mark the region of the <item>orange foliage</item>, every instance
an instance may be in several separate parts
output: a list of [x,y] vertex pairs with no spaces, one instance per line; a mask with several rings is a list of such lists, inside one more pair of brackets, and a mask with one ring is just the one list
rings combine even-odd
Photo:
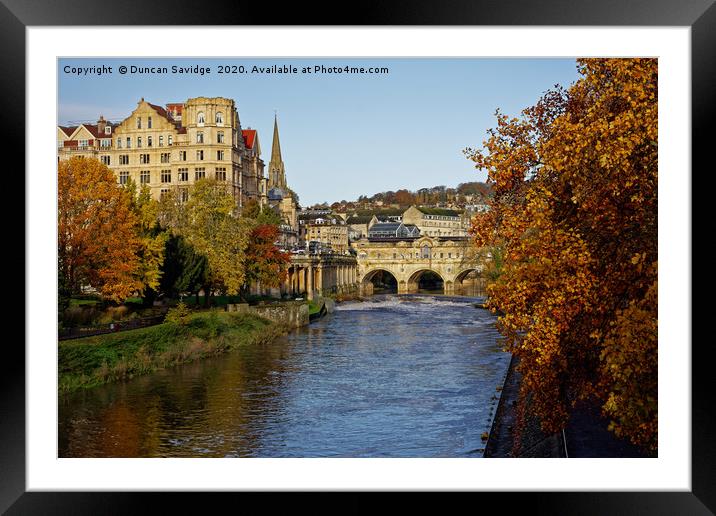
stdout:
[[520,357],[523,384],[546,431],[556,431],[564,426],[574,403],[580,399],[598,399],[612,421],[610,429],[653,451],[657,444],[657,65],[656,59],[586,59],[577,61],[581,78],[568,89],[551,90],[534,106],[523,111],[521,118],[510,118],[497,112],[497,128],[491,130],[483,150],[465,150],[478,168],[486,169],[494,192],[490,210],[475,217],[472,230],[477,245],[501,248],[505,260],[500,275],[488,289],[490,307],[502,313],[497,322],[510,350]]
[[141,288],[142,284],[137,278],[140,262],[137,254],[141,244],[136,232],[139,221],[131,208],[131,200],[127,191],[119,187],[111,170],[97,160],[76,157],[58,164],[58,253],[60,274],[72,292],[78,292],[84,284],[98,289],[103,296],[116,302],[121,302]]

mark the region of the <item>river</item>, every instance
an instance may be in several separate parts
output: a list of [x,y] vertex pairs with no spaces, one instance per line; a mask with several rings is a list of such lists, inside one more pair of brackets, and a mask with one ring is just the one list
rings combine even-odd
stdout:
[[480,434],[489,430],[510,357],[500,349],[494,315],[472,306],[476,299],[421,295],[399,296],[375,296],[368,301],[339,303],[334,313],[265,346],[243,347],[227,354],[116,383],[78,392],[60,399],[58,449],[59,457],[482,457],[484,445]]

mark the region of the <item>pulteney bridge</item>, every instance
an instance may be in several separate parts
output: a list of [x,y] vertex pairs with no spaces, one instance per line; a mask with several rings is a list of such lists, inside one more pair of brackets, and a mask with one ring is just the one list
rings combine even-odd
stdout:
[[458,294],[469,286],[477,288],[478,292],[484,291],[484,280],[481,275],[482,267],[476,255],[476,249],[467,237],[434,237],[425,236],[415,239],[358,240],[353,245],[357,251],[358,271],[358,284],[361,295],[369,295],[373,293],[373,280],[380,272],[392,274],[397,283],[398,294],[418,292],[421,277],[430,271],[441,279],[445,295]]

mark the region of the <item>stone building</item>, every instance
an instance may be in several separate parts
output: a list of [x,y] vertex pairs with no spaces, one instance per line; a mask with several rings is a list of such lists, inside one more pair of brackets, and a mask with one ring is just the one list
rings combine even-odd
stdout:
[[403,223],[417,226],[421,235],[436,237],[467,237],[467,225],[464,217],[460,212],[448,209],[410,206],[404,213],[402,219]]
[[349,247],[348,231],[349,226],[339,217],[325,219],[317,218],[305,225],[305,238],[306,242],[318,242],[329,245],[334,252],[340,254],[347,254]]
[[264,196],[264,164],[261,158],[257,132],[251,129],[243,130],[234,100],[220,97],[196,97],[181,103],[170,103],[164,108],[141,99],[130,115],[118,124],[112,124],[100,117],[97,124],[81,124],[75,127],[58,126],[58,161],[78,155],[99,159],[113,170],[120,184],[125,184],[130,177],[138,184],[147,184],[154,198],[158,199],[171,189],[177,189],[182,199],[188,198],[188,187],[201,178],[213,178],[224,181],[234,196],[239,207],[253,199],[260,202]]

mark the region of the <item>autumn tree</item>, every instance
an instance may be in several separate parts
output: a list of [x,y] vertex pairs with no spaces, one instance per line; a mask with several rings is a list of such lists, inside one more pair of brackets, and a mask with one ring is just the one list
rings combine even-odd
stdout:
[[246,271],[244,289],[244,296],[248,293],[251,284],[258,283],[265,287],[279,287],[284,280],[290,260],[290,255],[280,250],[275,244],[279,234],[279,229],[277,225],[259,223],[252,229],[245,253],[246,263]]
[[151,197],[151,192],[147,184],[142,184],[139,189],[136,183],[130,178],[124,186],[130,195],[132,209],[137,217],[138,223],[137,229],[141,244],[138,253],[140,266],[137,272],[137,279],[142,285],[139,293],[149,305],[156,296],[156,292],[159,287],[166,244],[168,233],[161,228],[158,222],[159,208],[159,203]]
[[133,209],[130,194],[124,189],[119,187],[112,171],[98,160],[79,157],[69,159],[58,164],[58,265],[62,288],[69,293],[79,293],[82,286],[90,286],[98,289],[102,296],[115,302],[121,302],[142,288],[139,253],[142,243],[137,231],[139,221]]
[[207,261],[204,289],[206,305],[210,304],[209,296],[216,290],[233,296],[238,294],[245,281],[245,252],[250,225],[243,219],[239,217],[235,199],[224,182],[206,178],[198,180],[189,190],[189,198],[185,203],[180,202],[176,191],[169,191],[161,203],[160,220],[164,227],[170,228],[175,235],[182,236],[195,251],[206,257]]
[[414,203],[415,201],[413,194],[409,191],[405,189],[402,189],[397,191],[395,195],[397,203],[401,206],[408,206]]
[[596,400],[611,420],[611,430],[652,451],[657,445],[657,61],[653,59],[586,59],[578,61],[579,80],[568,89],[555,88],[515,119],[497,112],[497,127],[490,131],[482,150],[466,149],[467,156],[486,171],[492,188],[491,210],[475,216],[473,230],[477,246],[495,246],[503,252],[503,264],[494,282],[488,288],[490,308],[503,314],[497,319],[508,349],[521,359],[522,389],[547,432],[563,428],[575,403],[580,400]]

